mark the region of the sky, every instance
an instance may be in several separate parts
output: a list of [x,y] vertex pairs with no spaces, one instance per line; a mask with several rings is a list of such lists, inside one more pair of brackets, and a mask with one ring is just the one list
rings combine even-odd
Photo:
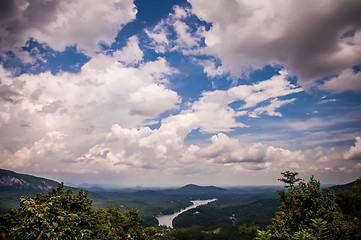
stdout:
[[352,182],[361,175],[361,0],[321,0],[317,1],[259,0],[110,0],[106,1],[88,0],[17,0],[2,0],[0,7],[0,168],[41,176],[64,182],[127,186],[181,186],[189,183],[222,186],[259,185],[275,185],[282,171],[296,171],[306,180],[312,175],[326,185]]

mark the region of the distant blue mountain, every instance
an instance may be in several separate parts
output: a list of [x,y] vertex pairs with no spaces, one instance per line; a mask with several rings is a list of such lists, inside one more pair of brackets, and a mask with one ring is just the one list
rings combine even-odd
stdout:
[[177,193],[186,194],[222,194],[228,192],[229,190],[213,186],[200,186],[192,184],[188,184],[176,190]]
[[346,184],[340,185],[336,185],[328,188],[335,191],[342,190],[352,190],[352,187],[355,185],[356,181],[351,182]]

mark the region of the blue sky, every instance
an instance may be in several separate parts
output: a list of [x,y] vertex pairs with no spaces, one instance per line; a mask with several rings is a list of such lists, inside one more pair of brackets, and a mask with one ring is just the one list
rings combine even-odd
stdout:
[[24,1],[2,1],[0,20],[0,167],[76,184],[91,183],[131,186],[179,186],[189,183],[224,186],[277,184],[280,172],[286,170],[297,171],[305,179],[313,175],[323,183],[344,183],[352,181],[361,176],[361,31],[360,2],[355,0],[341,1],[334,0],[310,1],[248,1],[162,0],[148,1],[114,0],[105,2],[83,0],[71,1]]

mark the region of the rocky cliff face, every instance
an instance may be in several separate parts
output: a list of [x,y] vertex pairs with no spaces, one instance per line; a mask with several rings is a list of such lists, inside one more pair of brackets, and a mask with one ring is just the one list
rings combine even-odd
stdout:
[[28,175],[23,174],[19,174],[11,171],[0,169],[0,187],[2,187],[14,189],[22,189],[45,190],[49,190],[54,187],[56,187],[58,183],[54,181],[46,179]]
[[4,186],[13,188],[18,189],[22,189],[29,188],[43,190],[49,190],[53,187],[44,181],[40,181],[39,183],[33,184],[35,183],[30,183],[22,179],[19,179],[14,177],[6,176],[2,176],[0,179],[0,186]]

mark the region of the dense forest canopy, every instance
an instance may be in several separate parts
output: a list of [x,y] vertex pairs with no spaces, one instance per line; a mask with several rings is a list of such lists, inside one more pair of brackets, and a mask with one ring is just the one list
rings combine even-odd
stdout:
[[141,219],[137,210],[132,208],[123,215],[118,207],[109,206],[107,210],[99,209],[96,210],[92,209],[92,202],[88,197],[88,192],[81,190],[72,196],[72,189],[64,190],[64,184],[59,184],[59,186],[50,190],[47,194],[39,193],[34,197],[22,197],[20,201],[20,205],[19,209],[11,209],[8,214],[1,215],[1,225],[0,230],[2,239],[138,239],[158,239],[155,228],[144,228],[140,226],[143,220]]

